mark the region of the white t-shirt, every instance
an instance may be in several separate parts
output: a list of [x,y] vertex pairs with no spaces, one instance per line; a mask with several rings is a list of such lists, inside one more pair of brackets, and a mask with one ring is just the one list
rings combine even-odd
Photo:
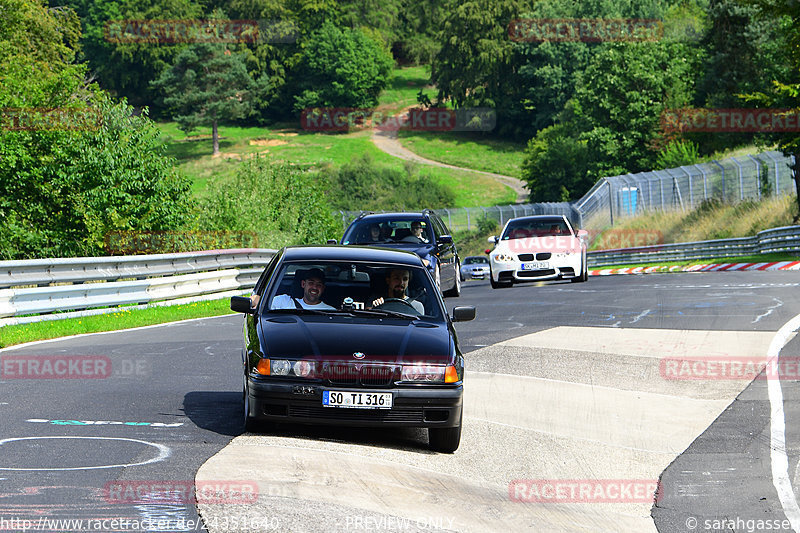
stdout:
[[302,308],[307,309],[334,310],[335,308],[323,302],[316,304],[307,304],[302,298],[294,299],[289,294],[282,294],[274,297],[271,304],[271,309],[296,309],[295,301],[299,303]]

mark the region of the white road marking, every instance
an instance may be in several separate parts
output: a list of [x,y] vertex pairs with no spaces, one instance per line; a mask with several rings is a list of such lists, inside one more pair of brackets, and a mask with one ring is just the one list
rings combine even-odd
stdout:
[[139,466],[158,462],[168,458],[171,454],[170,448],[164,445],[136,439],[125,438],[107,437],[71,436],[44,436],[40,437],[25,437],[9,438],[0,440],[0,446],[10,442],[30,440],[65,439],[106,440],[117,441],[126,441],[139,443],[156,448],[159,452],[157,456],[148,460],[134,463],[130,463],[81,467],[31,468],[0,467],[0,471],[63,471],[86,470]]
[[635,323],[646,316],[651,313],[651,309],[646,309],[632,320],[631,323]]
[[[788,474],[788,457],[786,451],[785,428],[785,417],[780,377],[768,371],[768,391],[771,410],[771,428],[770,432],[771,442],[771,461],[773,482],[779,497],[783,511],[795,532],[800,532],[800,510]],[[781,350],[789,341],[794,333],[800,326],[800,315],[797,315],[779,329],[769,347],[767,357],[767,364],[778,360]]]
[[763,318],[770,315],[776,309],[782,306],[783,302],[777,298],[773,298],[774,301],[778,302],[776,305],[769,307],[766,312],[756,317],[751,323],[757,323]]

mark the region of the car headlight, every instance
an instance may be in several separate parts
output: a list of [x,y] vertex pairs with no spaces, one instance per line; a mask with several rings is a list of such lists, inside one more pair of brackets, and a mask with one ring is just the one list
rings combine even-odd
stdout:
[[492,255],[492,258],[495,262],[508,263],[514,262],[514,258],[512,255],[504,253],[500,253]]
[[446,371],[445,366],[438,365],[416,364],[411,365],[403,365],[402,369],[401,378],[402,381],[426,382],[444,382]]
[[448,365],[446,366],[440,365],[412,364],[414,365],[402,365],[401,381],[421,382],[428,383],[455,383],[460,380],[457,369],[454,365]]
[[274,359],[264,358],[260,360],[255,369],[258,374],[269,376],[281,376],[307,378],[312,379],[316,377],[316,364],[312,361],[302,360],[292,361],[284,359]]

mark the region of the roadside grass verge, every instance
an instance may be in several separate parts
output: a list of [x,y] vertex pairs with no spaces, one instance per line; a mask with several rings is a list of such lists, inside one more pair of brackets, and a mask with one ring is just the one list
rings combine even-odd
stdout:
[[402,130],[397,133],[399,139],[405,148],[425,158],[444,163],[467,168],[519,178],[522,173],[522,164],[525,157],[525,144],[490,138],[480,133],[427,132]]
[[217,300],[212,300],[172,306],[155,306],[144,309],[127,309],[121,306],[118,312],[107,314],[59,320],[54,320],[25,324],[11,325],[0,327],[0,348],[18,344],[79,334],[118,330],[195,318],[208,317],[234,313],[230,309],[230,297]]
[[[198,128],[198,135],[187,137],[178,129],[174,122],[158,123],[167,154],[177,158],[179,168],[192,182],[192,191],[195,196],[202,196],[211,181],[232,179],[242,159],[258,156],[322,171],[330,167],[337,167],[368,153],[376,164],[402,170],[406,163],[383,152],[374,146],[371,140],[371,131],[367,130],[337,134],[315,133],[293,128],[244,128],[232,126],[221,126],[220,156],[213,158],[210,136],[210,128]],[[484,205],[505,205],[513,203],[516,197],[512,189],[487,176],[464,171],[421,165],[415,165],[420,173],[449,188],[455,193],[454,207],[466,207]]]
[[705,202],[693,211],[686,213],[680,211],[674,212],[654,212],[628,219],[618,219],[618,223],[600,233],[594,243],[617,242],[614,238],[604,239],[606,232],[627,232],[634,235],[637,230],[661,232],[662,243],[690,242],[738,237],[750,237],[765,229],[792,225],[798,211],[795,195],[787,195],[760,201],[747,200],[733,205],[716,201]]
[[695,259],[679,261],[655,261],[647,263],[637,263],[618,265],[603,265],[589,266],[590,270],[631,268],[659,266],[676,266],[685,267],[695,265],[722,264],[735,263],[765,263],[785,261],[796,261],[800,260],[800,255],[796,254],[775,253],[752,256],[726,257],[704,259]]

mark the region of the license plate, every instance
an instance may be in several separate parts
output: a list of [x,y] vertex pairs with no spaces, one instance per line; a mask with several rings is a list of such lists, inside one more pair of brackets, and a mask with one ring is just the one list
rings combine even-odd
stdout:
[[535,270],[548,269],[550,265],[546,262],[533,262],[529,263],[523,263],[521,266],[523,270]]
[[339,407],[352,408],[375,409],[390,409],[392,406],[392,393],[379,393],[363,392],[341,391],[323,391],[322,400],[323,407]]

